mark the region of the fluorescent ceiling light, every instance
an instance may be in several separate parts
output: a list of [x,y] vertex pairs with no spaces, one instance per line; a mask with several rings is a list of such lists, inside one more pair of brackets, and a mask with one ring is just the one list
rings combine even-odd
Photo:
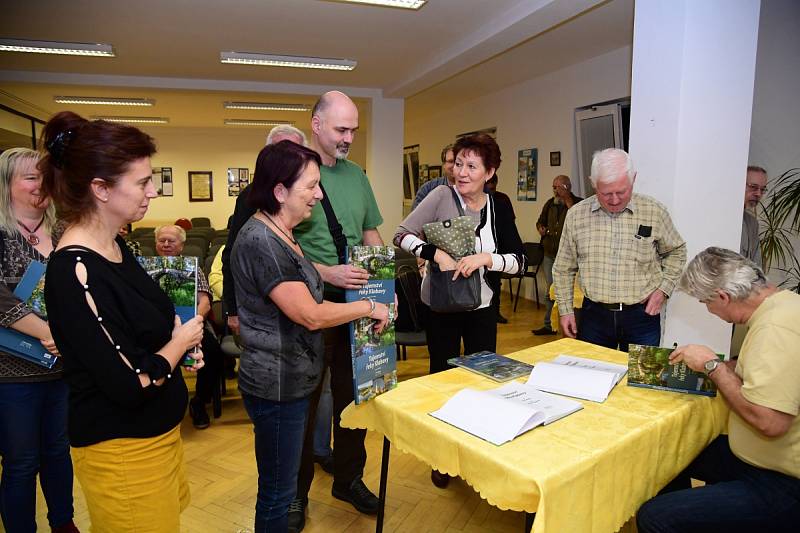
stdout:
[[155,99],[137,98],[115,98],[99,97],[77,96],[55,96],[54,101],[58,103],[67,104],[103,105],[130,106],[143,106],[147,107],[155,105]]
[[128,123],[155,124],[165,124],[169,123],[169,119],[165,117],[146,117],[124,116],[93,116],[90,118],[97,120],[103,120],[111,122]]
[[357,66],[357,61],[346,59],[305,57],[301,56],[274,55],[254,53],[238,52],[220,52],[220,60],[222,63],[256,65],[333,70],[352,70]]
[[294,121],[273,120],[245,119],[225,119],[223,124],[231,126],[266,126],[289,125],[293,125]]
[[226,109],[248,110],[290,111],[297,111],[306,112],[311,110],[311,106],[306,104],[273,103],[251,102],[239,102],[227,101],[223,103]]
[[108,44],[57,42],[13,39],[0,39],[0,51],[19,52],[65,55],[91,56],[106,57],[114,57],[115,54],[112,46]]
[[417,10],[425,4],[428,0],[327,0],[332,1],[348,3],[366,4],[387,7],[391,7],[415,10]]

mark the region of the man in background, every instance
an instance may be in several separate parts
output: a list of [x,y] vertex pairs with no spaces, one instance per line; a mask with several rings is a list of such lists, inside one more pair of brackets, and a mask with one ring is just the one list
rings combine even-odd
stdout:
[[538,231],[541,236],[544,257],[541,265],[544,271],[547,283],[546,294],[546,307],[543,327],[531,331],[536,335],[554,335],[551,318],[554,302],[550,297],[550,287],[553,282],[553,265],[558,251],[561,234],[567,212],[571,207],[583,199],[576,196],[571,192],[571,182],[569,177],[565,175],[558,175],[552,183],[553,196],[544,205],[536,225]]
[[767,173],[765,169],[759,166],[747,166],[746,183],[740,253],[762,268],[762,262],[759,237],[759,226],[757,216],[757,210],[760,200],[767,190]]
[[416,208],[419,204],[432,190],[441,185],[453,185],[455,182],[455,176],[453,172],[455,160],[455,156],[453,152],[453,144],[449,144],[442,149],[441,156],[443,176],[429,181],[423,184],[418,191],[416,196],[412,204],[412,210]]

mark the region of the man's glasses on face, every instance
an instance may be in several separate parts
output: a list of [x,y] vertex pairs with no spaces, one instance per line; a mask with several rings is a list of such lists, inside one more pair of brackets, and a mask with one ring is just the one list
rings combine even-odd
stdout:
[[755,192],[760,191],[764,195],[767,191],[767,187],[765,186],[760,186],[757,184],[747,183],[747,187],[748,191],[753,192]]

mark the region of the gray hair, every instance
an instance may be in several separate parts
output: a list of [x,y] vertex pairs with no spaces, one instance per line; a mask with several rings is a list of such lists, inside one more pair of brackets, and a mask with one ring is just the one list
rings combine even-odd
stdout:
[[617,179],[624,172],[627,176],[629,181],[632,185],[636,173],[633,162],[628,153],[623,150],[616,148],[608,148],[600,151],[596,151],[593,155],[590,178],[592,185],[596,188],[598,182],[608,183]]
[[301,138],[303,146],[307,146],[307,137],[301,130],[291,125],[285,124],[275,126],[271,129],[266,139],[266,145],[273,144],[273,140],[275,137],[280,135],[285,137],[290,136],[295,136]]
[[169,224],[171,225],[165,225],[159,226],[155,228],[154,233],[156,240],[158,237],[160,232],[165,229],[171,229],[175,230],[178,235],[179,240],[183,243],[185,243],[187,237],[186,232],[181,226],[175,225]]
[[688,265],[679,281],[679,289],[702,302],[706,301],[714,297],[719,289],[729,295],[733,301],[741,301],[765,288],[768,284],[766,277],[762,269],[745,257],[733,251],[717,247],[709,247],[695,256]]
[[[15,215],[12,208],[11,185],[13,177],[20,163],[28,159],[35,165],[40,157],[39,153],[31,149],[19,147],[6,150],[0,154],[0,228],[10,235],[14,235],[20,233]],[[44,226],[50,235],[56,223],[56,208],[51,200],[44,211]]]

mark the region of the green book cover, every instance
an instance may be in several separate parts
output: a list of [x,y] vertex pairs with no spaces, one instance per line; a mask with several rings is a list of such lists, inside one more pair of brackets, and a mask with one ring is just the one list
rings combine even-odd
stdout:
[[629,359],[627,384],[631,386],[709,396],[716,396],[717,391],[715,383],[703,373],[694,371],[687,367],[683,362],[673,365],[669,364],[669,356],[675,348],[669,348],[629,344]]

